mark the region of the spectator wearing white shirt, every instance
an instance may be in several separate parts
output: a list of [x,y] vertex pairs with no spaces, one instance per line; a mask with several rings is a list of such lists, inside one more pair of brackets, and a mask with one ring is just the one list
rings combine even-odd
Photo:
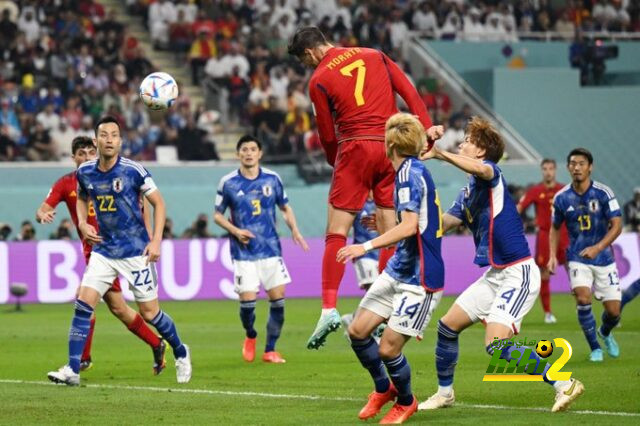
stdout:
[[412,22],[415,30],[420,31],[424,35],[434,37],[437,35],[438,29],[437,19],[432,6],[429,2],[425,1],[420,4],[418,11],[417,9],[412,18]]
[[392,21],[389,26],[389,32],[391,45],[394,50],[399,49],[402,45],[403,41],[407,38],[409,31],[407,24],[402,20],[402,13],[400,9],[394,9],[392,12]]
[[623,6],[621,0],[617,0],[613,2],[613,6],[615,11],[615,15],[610,24],[608,29],[612,31],[627,31],[630,23],[630,16]]
[[501,22],[501,15],[497,13],[492,13],[487,17],[486,32],[486,40],[494,42],[501,41],[505,41],[507,37],[507,34]]
[[177,13],[176,8],[173,3],[165,0],[159,0],[151,4],[148,11],[148,27],[150,31],[151,38],[154,45],[167,46],[169,41],[169,25],[177,20]]
[[273,67],[270,72],[270,76],[271,96],[275,97],[276,101],[275,107],[285,112],[287,108],[287,92],[289,85],[289,78],[281,67]]
[[176,11],[176,16],[182,10],[184,14],[184,19],[186,22],[193,23],[197,17],[198,9],[197,5],[188,1],[190,0],[181,0],[181,2],[175,7]]
[[40,36],[40,25],[35,18],[33,11],[27,9],[24,10],[19,19],[17,25],[20,31],[24,32],[26,40],[29,44],[33,46],[38,40]]
[[592,15],[599,28],[603,30],[607,30],[609,23],[615,19],[617,14],[615,8],[611,4],[606,2],[603,0],[599,0],[593,7],[592,11]]
[[459,31],[461,30],[461,26],[460,19],[458,15],[454,13],[450,13],[447,17],[444,24],[440,30],[440,38],[447,40],[455,40]]
[[292,37],[295,32],[296,28],[295,23],[295,19],[292,19],[289,14],[282,14],[279,20],[275,25],[276,32],[279,39],[284,40],[288,40]]
[[36,122],[41,123],[45,130],[49,132],[59,127],[61,119],[59,115],[55,112],[53,103],[49,102],[45,106],[44,110],[40,112],[36,115]]
[[239,77],[245,80],[248,80],[250,68],[249,62],[245,55],[241,53],[239,44],[235,41],[230,44],[228,52],[222,57],[221,62],[225,77],[230,76],[235,66],[238,68]]
[[271,26],[276,26],[281,20],[284,15],[288,16],[289,22],[294,23],[296,22],[297,18],[295,11],[295,6],[290,4],[291,2],[287,0],[277,0],[277,2],[271,13],[270,22],[269,20]]
[[482,41],[486,39],[486,32],[485,27],[480,20],[481,14],[480,10],[474,7],[472,7],[464,18],[464,25],[463,32],[464,40],[469,41]]

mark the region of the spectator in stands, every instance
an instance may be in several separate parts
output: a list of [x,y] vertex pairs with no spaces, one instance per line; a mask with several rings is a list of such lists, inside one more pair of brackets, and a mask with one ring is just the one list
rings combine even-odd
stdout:
[[391,21],[389,25],[389,35],[392,49],[397,50],[401,47],[403,42],[407,39],[409,31],[407,24],[402,20],[402,13],[400,9],[396,8],[391,12]]
[[429,111],[430,115],[435,123],[446,123],[451,113],[451,103],[450,98],[444,89],[444,82],[437,80],[436,89],[434,92],[430,93],[423,97],[426,106]]
[[60,222],[58,228],[54,232],[50,234],[49,239],[56,240],[71,240],[75,232],[74,227],[71,221],[67,217]]
[[59,158],[64,157],[69,157],[71,154],[71,146],[72,140],[78,135],[68,124],[66,118],[61,118],[57,128],[51,130],[50,133],[53,145],[57,148],[56,156]]
[[185,21],[191,24],[195,22],[197,15],[198,11],[198,7],[195,3],[188,0],[179,0],[179,2],[176,6],[176,11],[179,18],[181,11],[184,16]]
[[463,22],[464,25],[463,30],[463,34],[464,40],[469,41],[481,41],[487,38],[486,30],[484,24],[480,21],[481,13],[479,9],[473,6],[469,11],[469,13],[464,17]]
[[187,20],[186,18],[184,9],[178,9],[176,21],[171,24],[169,31],[170,37],[169,37],[171,49],[175,52],[177,61],[182,61],[182,56],[181,54],[187,51],[193,42],[192,23]]
[[46,161],[57,160],[57,154],[58,150],[51,138],[48,131],[44,129],[43,125],[40,123],[36,123],[35,129],[31,133],[28,138],[26,155],[29,160],[34,161]]
[[155,47],[160,48],[165,48],[168,46],[169,38],[169,26],[177,20],[177,12],[175,6],[172,2],[164,0],[159,0],[149,5],[148,16],[148,27],[150,30],[151,39]]
[[173,239],[177,236],[173,233],[173,222],[171,218],[167,217],[165,221],[165,225],[163,229],[163,239]]
[[36,117],[36,122],[40,123],[46,131],[50,132],[54,129],[58,128],[60,123],[61,118],[55,111],[55,105],[51,102],[47,102],[45,105],[44,110],[38,113]]
[[7,8],[2,10],[2,17],[0,20],[0,41],[3,45],[7,45],[14,40],[16,36],[18,31],[18,27],[11,17],[11,12],[9,8]]
[[[433,5],[427,1],[423,1],[413,15],[412,19],[413,29],[420,32],[422,36],[430,38],[437,37],[438,27],[436,14],[434,12]],[[472,9],[478,10],[476,7]]]
[[0,102],[0,126],[7,126],[7,134],[12,140],[16,141],[20,136],[22,132],[21,129],[17,114],[10,100],[6,98],[2,98]]
[[189,52],[189,56],[192,72],[192,84],[199,85],[201,74],[208,60],[216,54],[217,48],[212,34],[200,29],[200,31],[192,44]]
[[0,126],[0,161],[13,161],[15,154],[16,150],[15,145],[12,139],[8,135],[8,126]]
[[447,17],[444,24],[440,30],[440,38],[443,40],[455,40],[459,31],[461,30],[461,25],[459,16],[456,14],[450,13]]
[[205,139],[207,132],[197,127],[193,116],[189,114],[186,120],[186,125],[178,130],[176,145],[178,150],[178,157],[180,160],[193,161],[198,161],[219,160],[215,145]]
[[12,229],[9,224],[0,222],[0,241],[8,241],[11,233]]
[[620,32],[621,31],[628,31],[630,24],[630,16],[628,12],[624,8],[621,0],[613,0],[614,15],[608,27],[608,30]]
[[14,241],[26,241],[35,240],[35,230],[32,223],[26,220],[22,222],[20,232],[14,239]]
[[19,30],[25,34],[26,40],[31,46],[34,46],[40,36],[40,32],[41,30],[40,25],[36,19],[35,19],[33,11],[27,8],[25,8],[20,16],[19,20],[17,25]]
[[273,154],[281,152],[281,146],[283,139],[285,129],[284,122],[285,114],[276,107],[278,100],[275,96],[269,96],[266,107],[263,111],[257,114],[256,119],[257,137],[263,142],[265,154]]
[[198,215],[196,220],[191,227],[186,229],[183,234],[181,238],[212,238],[213,236],[208,229],[208,214],[202,213]]
[[594,19],[597,28],[601,30],[607,30],[610,22],[614,20],[616,16],[616,10],[611,4],[604,0],[598,0],[593,7],[592,12],[592,16]]
[[439,149],[457,153],[457,149],[460,143],[464,142],[464,130],[466,126],[466,122],[462,115],[457,115],[450,126],[447,129],[441,138],[437,142]]
[[232,123],[241,123],[246,125],[248,121],[248,117],[245,113],[249,92],[249,87],[247,81],[240,76],[240,71],[238,66],[234,66],[231,75],[228,80],[229,106],[229,118]]
[[467,123],[471,119],[472,115],[471,108],[469,104],[465,103],[462,107],[460,111],[457,111],[452,114],[449,121],[449,126],[453,126],[455,121],[461,118],[463,123],[463,128],[466,128]]
[[624,221],[628,231],[635,232],[640,232],[640,187],[636,187],[634,190],[634,197],[624,205]]

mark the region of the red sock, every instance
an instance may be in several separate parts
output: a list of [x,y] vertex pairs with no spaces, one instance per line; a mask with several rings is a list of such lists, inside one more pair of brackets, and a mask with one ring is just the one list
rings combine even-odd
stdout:
[[132,323],[127,327],[130,331],[153,348],[155,348],[159,346],[161,342],[160,338],[151,330],[141,316],[138,314]]
[[550,283],[549,279],[543,280],[541,282],[540,296],[544,312],[549,313],[551,312],[550,303]]
[[395,252],[395,246],[388,248],[383,248],[379,250],[379,259],[378,272],[381,273],[385,268],[389,259],[392,257]]
[[335,308],[337,304],[337,296],[339,287],[345,271],[345,264],[336,261],[337,252],[346,245],[346,237],[338,234],[327,234],[325,240],[325,248],[322,266],[322,309]]
[[92,339],[94,334],[95,320],[96,322],[95,316],[92,316],[91,320],[90,321],[90,328],[88,333],[81,360],[84,361],[91,359],[91,353]]

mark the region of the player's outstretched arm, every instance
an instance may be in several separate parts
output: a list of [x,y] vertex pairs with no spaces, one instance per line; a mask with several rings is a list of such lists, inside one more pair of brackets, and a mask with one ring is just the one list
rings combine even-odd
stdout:
[[308,251],[309,249],[308,245],[300,232],[298,228],[297,223],[294,212],[292,208],[289,204],[284,205],[286,206],[281,207],[282,215],[285,222],[290,229],[292,233],[292,237],[295,243],[302,247],[304,251]]
[[241,229],[232,224],[223,214],[218,211],[215,211],[213,217],[215,223],[227,231],[231,235],[237,239],[243,244],[248,244],[251,239],[256,237],[249,230]]
[[153,234],[150,242],[142,254],[147,256],[147,262],[156,262],[160,256],[160,248],[162,240],[162,234],[166,219],[166,208],[164,200],[159,190],[157,189],[145,196],[154,209]]
[[442,216],[442,222],[443,234],[446,234],[453,229],[454,229],[463,224],[462,220],[450,214],[446,213],[445,212]]
[[414,212],[405,210],[401,212],[401,222],[383,234],[362,244],[355,244],[344,247],[339,250],[336,258],[338,262],[346,263],[365,254],[370,251],[376,249],[389,246],[414,235],[418,232],[418,214]]
[[44,223],[48,224],[52,223],[55,218],[56,210],[55,212],[54,208],[45,202],[43,202],[39,207],[36,212],[36,221],[39,223]]
[[612,217],[609,221],[609,230],[601,240],[594,245],[586,248],[581,251],[579,255],[588,259],[594,259],[600,252],[604,250],[611,245],[620,234],[622,230],[622,218],[618,216],[619,217]]
[[486,164],[481,160],[467,157],[465,156],[444,151],[435,147],[429,151],[421,153],[419,159],[424,160],[434,158],[440,160],[445,161],[466,172],[484,180],[490,180],[494,178],[494,169],[490,165]]

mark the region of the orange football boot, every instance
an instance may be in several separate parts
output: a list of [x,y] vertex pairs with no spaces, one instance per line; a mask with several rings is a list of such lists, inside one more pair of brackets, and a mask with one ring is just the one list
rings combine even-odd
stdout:
[[265,352],[262,357],[262,361],[270,363],[286,363],[286,360],[282,358],[282,357],[278,352],[274,351],[269,351],[271,352]]
[[383,406],[387,403],[394,400],[397,395],[397,391],[392,382],[390,386],[387,391],[383,393],[373,392],[369,394],[367,403],[361,410],[358,416],[361,420],[365,420],[376,416],[380,411]]
[[250,338],[246,337],[243,345],[242,354],[244,360],[248,362],[253,362],[255,358],[256,344],[256,338]]
[[394,404],[390,411],[381,419],[380,424],[399,424],[403,423],[413,415],[417,410],[418,402],[414,395],[413,401],[409,406],[399,405],[398,403]]

